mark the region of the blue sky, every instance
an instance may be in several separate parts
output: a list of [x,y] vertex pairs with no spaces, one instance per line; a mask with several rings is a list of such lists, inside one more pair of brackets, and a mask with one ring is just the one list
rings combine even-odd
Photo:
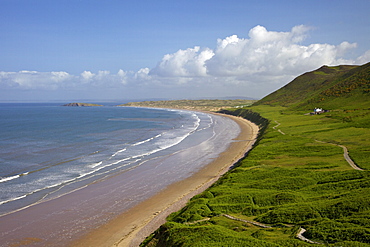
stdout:
[[300,74],[324,65],[349,64],[364,64],[370,60],[370,0],[341,1],[318,0],[306,1],[255,1],[241,0],[171,1],[167,0],[149,1],[138,0],[134,1],[60,0],[0,0],[0,101],[36,101],[107,100],[124,101],[128,99],[163,98],[175,99],[238,96],[260,98],[281,87]]

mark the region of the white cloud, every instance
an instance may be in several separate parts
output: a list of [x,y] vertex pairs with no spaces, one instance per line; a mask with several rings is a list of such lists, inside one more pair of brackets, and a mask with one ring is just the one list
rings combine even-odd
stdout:
[[[350,43],[345,41],[338,45],[317,43],[302,45],[312,28],[304,25],[294,26],[289,32],[268,31],[264,26],[257,26],[248,31],[248,37],[240,37],[233,35],[222,39],[218,39],[214,49],[196,46],[193,48],[181,49],[174,53],[164,55],[155,68],[142,68],[136,72],[120,70],[116,73],[104,70],[96,72],[84,71],[80,74],[75,76],[63,71],[55,72],[22,71],[16,72],[0,72],[0,88],[11,89],[23,89],[30,90],[34,89],[51,90],[63,89],[67,91],[90,92],[108,95],[110,91],[118,95],[122,92],[132,97],[138,97],[132,94],[139,93],[144,95],[145,91],[151,97],[166,97],[164,91],[168,90],[169,95],[175,91],[183,97],[192,97],[196,88],[198,94],[206,96],[244,95],[254,97],[260,97],[278,88],[304,72],[318,68],[324,65],[353,64],[363,64],[370,61],[370,50],[356,59],[344,59],[347,52],[357,47],[357,43]],[[154,91],[161,95],[153,95]]]
[[[342,58],[348,50],[356,48],[356,43],[343,42],[339,45],[323,44],[318,43],[306,45],[300,44],[306,39],[309,31],[313,28],[303,25],[293,27],[290,32],[284,32],[268,31],[264,26],[257,26],[251,29],[248,34],[249,38],[241,38],[236,35],[232,35],[223,39],[218,39],[216,49],[205,48],[201,49],[197,46],[193,48],[182,49],[172,54],[166,54],[153,70],[148,74],[154,76],[151,78],[159,77],[163,81],[168,81],[163,78],[172,78],[172,83],[177,84],[188,84],[193,86],[200,83],[195,77],[203,77],[203,83],[209,83],[213,85],[222,82],[218,77],[222,77],[224,83],[233,84],[257,85],[255,83],[274,84],[281,84],[286,83],[297,75],[317,68],[324,65],[352,64],[356,61]],[[368,55],[365,55],[357,61],[366,61]],[[189,79],[179,79],[185,77]]]
[[338,45],[319,43],[305,45],[301,44],[307,38],[308,32],[314,28],[303,25],[293,27],[289,32],[268,31],[264,26],[257,26],[248,31],[248,37],[244,38],[232,35],[223,39],[218,39],[215,49],[197,47],[179,50],[172,54],[165,55],[155,68],[150,71],[150,75],[158,80],[176,85],[186,85],[194,88],[205,87],[224,88],[228,85],[237,85],[245,90],[249,87],[259,92],[260,96],[270,92],[287,83],[295,77],[305,72],[313,70],[325,65],[351,64],[358,63],[362,64],[370,60],[370,51],[356,60],[342,58],[349,51],[357,47],[357,43],[350,43],[345,41]]
[[350,43],[346,41],[342,42],[341,44],[337,46],[338,52],[337,56],[342,56],[346,54],[348,50],[349,50],[353,49],[357,47],[357,44],[355,43]]
[[33,88],[41,89],[39,88],[46,89],[51,89],[51,90],[59,88],[59,86],[68,81],[73,80],[74,76],[69,74],[66,72],[46,72],[28,71],[24,71],[14,72],[0,72],[0,84],[5,84],[9,87],[14,87],[22,89],[35,89]]
[[150,73],[156,75],[163,77],[185,77],[192,76],[190,77],[199,76],[206,76],[207,74],[205,65],[205,61],[209,60],[214,54],[212,50],[208,48],[201,50],[199,46],[193,48],[189,48],[185,50],[179,50],[175,53],[165,55],[162,60]]
[[126,72],[121,69],[116,73],[118,74],[111,74],[111,72],[106,70],[104,71],[98,71],[98,73],[93,73],[90,71],[85,71],[80,74],[79,81],[85,84],[87,84],[93,86],[107,87],[111,86],[113,87],[123,85],[127,83],[127,78],[128,72]]
[[151,76],[149,75],[150,69],[148,68],[144,68],[140,69],[136,74],[135,72],[134,78],[138,80],[146,80],[146,81],[151,79]]
[[24,71],[14,72],[0,72],[0,86],[11,88],[25,89],[27,90],[32,89],[55,90],[62,88],[72,88],[85,87],[86,89],[89,87],[115,87],[126,84],[128,73],[120,70],[115,74],[111,74],[110,71],[98,71],[98,73],[93,73],[90,71],[84,71],[79,76],[75,76],[63,71],[53,72]]
[[337,46],[326,44],[313,44],[306,46],[298,44],[307,36],[307,32],[311,28],[304,26],[294,26],[290,32],[281,32],[267,31],[263,26],[256,26],[249,31],[249,39],[238,38],[234,35],[218,41],[218,45],[216,49],[214,57],[213,57],[205,63],[209,75],[222,76],[237,76],[248,77],[257,74],[280,75],[296,75],[303,72],[317,68],[325,64],[330,65],[335,65],[339,62],[354,63],[351,61],[339,60],[338,56],[343,55],[346,50],[356,47],[356,44],[352,44],[345,42]]
[[83,80],[88,81],[92,80],[92,79],[95,75],[90,71],[85,71],[81,73],[81,76]]
[[364,53],[364,54],[357,58],[355,63],[358,64],[364,64],[370,61],[370,50],[369,50]]
[[229,85],[248,86],[258,88],[263,92],[263,87],[274,90],[277,85],[281,86],[300,74],[320,67],[324,65],[353,64],[356,62],[364,62],[369,61],[370,53],[365,54],[356,60],[342,58],[348,51],[357,47],[357,43],[350,43],[345,41],[338,45],[316,43],[307,45],[300,44],[307,38],[309,32],[313,28],[303,25],[293,27],[289,32],[284,32],[268,31],[264,26],[257,26],[251,29],[248,33],[249,38],[241,38],[236,35],[232,35],[223,39],[218,39],[215,49],[196,47],[178,51],[172,54],[165,55],[155,68],[150,71],[150,75],[158,77],[163,81],[165,76],[167,82],[172,77],[172,84],[187,84],[194,87],[203,84],[207,84],[214,87]]

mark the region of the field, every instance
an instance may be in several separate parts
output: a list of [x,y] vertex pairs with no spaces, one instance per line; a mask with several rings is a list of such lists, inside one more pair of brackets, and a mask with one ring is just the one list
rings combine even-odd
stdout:
[[[319,115],[305,115],[305,111],[292,110],[286,107],[277,106],[258,105],[241,109],[232,109],[223,112],[244,117],[259,124],[262,130],[257,144],[237,166],[206,191],[192,199],[185,208],[170,215],[167,223],[163,225],[144,242],[141,246],[309,246],[316,245],[298,239],[297,234],[302,227],[306,232],[302,235],[311,241],[329,246],[370,246],[370,152],[369,109],[346,110],[340,109]],[[361,170],[354,170],[343,157],[343,148],[337,144],[348,147],[350,157]],[[270,227],[265,228],[255,224],[260,223]],[[236,218],[231,219],[228,215]]]

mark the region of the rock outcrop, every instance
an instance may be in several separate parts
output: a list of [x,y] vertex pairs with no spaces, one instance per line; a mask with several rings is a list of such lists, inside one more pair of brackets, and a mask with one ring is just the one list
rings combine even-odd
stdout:
[[84,103],[69,103],[62,106],[64,106],[80,107],[91,106],[103,106],[98,104]]

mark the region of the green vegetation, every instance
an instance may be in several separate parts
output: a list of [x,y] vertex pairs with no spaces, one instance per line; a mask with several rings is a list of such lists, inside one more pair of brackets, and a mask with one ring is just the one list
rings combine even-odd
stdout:
[[[306,89],[305,96],[300,99],[291,100],[294,94],[283,88],[284,94],[278,91],[250,107],[242,109],[234,109],[222,110],[226,113],[241,116],[257,123],[262,128],[257,144],[234,169],[225,175],[206,191],[196,196],[181,210],[170,215],[165,223],[145,241],[142,246],[298,246],[310,246],[314,245],[298,239],[296,235],[301,227],[307,230],[303,235],[310,240],[329,246],[370,246],[370,101],[366,89],[370,84],[368,65],[357,67],[340,66],[332,68],[324,67],[315,72],[309,72],[317,76],[327,76],[332,73],[342,73],[329,88],[340,88],[352,78],[367,78],[361,85],[348,93],[330,96],[322,107],[337,106],[320,115],[303,115],[312,109],[308,99],[315,99],[324,92],[328,92],[328,87],[318,93],[315,85]],[[348,148],[350,156],[362,170],[354,170],[343,157],[343,149],[335,144],[343,145]],[[263,228],[250,223],[226,218],[225,214],[238,218],[271,226],[271,228]],[[355,104],[347,105],[348,98],[353,98]],[[284,88],[296,88],[295,81]]]
[[365,108],[369,106],[370,88],[369,82],[370,78],[370,62],[362,66],[340,66],[332,67],[324,66],[315,71],[308,72],[298,77],[282,88],[272,93],[255,104],[264,105],[287,106],[295,110],[303,110],[312,109],[315,107],[319,107],[327,109],[341,109],[345,110],[352,109]]
[[238,107],[243,107],[248,106],[257,101],[253,100],[241,100],[235,100],[184,100],[162,101],[154,101],[132,102],[119,106],[132,106],[149,107],[170,108],[183,109],[194,110],[198,110],[217,111],[223,108]]

